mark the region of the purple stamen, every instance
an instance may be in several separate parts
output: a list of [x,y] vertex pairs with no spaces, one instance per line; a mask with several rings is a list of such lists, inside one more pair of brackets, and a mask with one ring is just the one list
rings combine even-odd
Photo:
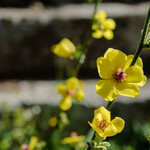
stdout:
[[73,90],[69,90],[67,93],[67,95],[68,95],[72,96],[74,93],[74,91]]
[[126,77],[127,76],[124,69],[122,71],[121,68],[120,68],[118,69],[117,70],[115,74],[113,74],[113,76],[115,79],[116,80],[120,82],[126,80],[125,76]]

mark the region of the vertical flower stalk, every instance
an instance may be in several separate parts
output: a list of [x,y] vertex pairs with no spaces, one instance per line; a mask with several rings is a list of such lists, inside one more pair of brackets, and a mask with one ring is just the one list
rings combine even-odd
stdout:
[[[98,145],[96,144],[100,144],[104,143],[101,141],[105,139],[104,138],[108,136],[112,136],[116,133],[114,131],[118,131],[114,129],[109,129],[109,131],[113,131],[108,134],[107,135],[105,134],[107,130],[109,125],[113,122],[118,129],[119,129],[118,132],[121,132],[124,126],[124,121],[120,118],[114,119],[114,121],[110,122],[107,119],[106,114],[108,114],[107,111],[109,112],[110,109],[114,101],[115,100],[109,100],[106,107],[106,111],[104,114],[101,110],[105,110],[103,107],[101,107],[97,110],[95,112],[94,118],[91,124],[89,121],[90,126],[93,128],[94,132],[94,133],[91,138],[90,144],[88,145],[87,150],[95,149],[99,149],[99,148],[103,149],[102,145]],[[129,68],[136,64],[136,62],[139,66],[139,62],[137,61],[141,52],[143,48],[145,48],[144,42],[147,30],[149,31],[147,28],[149,27],[150,17],[150,7],[148,11],[148,12],[144,25],[142,33],[138,47],[135,53],[134,57],[132,57],[132,61],[130,58],[130,62],[128,59],[128,64],[127,62]],[[126,80],[126,75],[124,70],[118,69],[120,70],[117,70],[115,75],[115,80],[116,80],[120,81],[117,79],[121,78],[120,82]],[[107,65],[108,61],[106,61],[102,58],[99,58],[100,64],[102,64],[102,59],[103,61],[103,70],[106,66],[104,65]],[[142,74],[143,78],[139,84],[137,84],[137,86],[144,85],[146,81],[146,77],[143,75]],[[100,135],[97,137],[101,137],[100,143],[94,143],[96,142],[95,131]],[[109,51],[105,53],[107,56],[110,51]],[[104,74],[102,71],[104,77],[108,73]],[[122,122],[121,124],[117,122],[119,121],[118,120]],[[99,70],[99,74],[102,75],[100,72]],[[105,116],[106,118],[102,117]],[[114,76],[112,77],[113,79],[114,77]],[[123,124],[122,125],[122,126],[119,125]],[[114,134],[112,134],[113,132],[114,132]],[[104,148],[107,149],[107,147]],[[113,57],[112,58],[113,60]],[[93,145],[90,145],[91,144]]]
[[144,47],[144,41],[146,33],[150,19],[150,6],[148,12],[145,22],[144,27],[145,28],[143,28],[141,37],[138,47],[136,51],[133,59],[131,63],[131,66],[134,65],[141,52]]
[[95,0],[94,9],[94,10],[91,23],[88,31],[86,39],[82,47],[81,48],[81,53],[77,61],[77,63],[75,67],[75,71],[73,72],[73,76],[76,77],[77,77],[78,74],[82,63],[84,62],[85,54],[87,51],[87,49],[91,42],[92,36],[92,26],[94,22],[94,17],[97,12],[98,2],[99,4],[100,0]]

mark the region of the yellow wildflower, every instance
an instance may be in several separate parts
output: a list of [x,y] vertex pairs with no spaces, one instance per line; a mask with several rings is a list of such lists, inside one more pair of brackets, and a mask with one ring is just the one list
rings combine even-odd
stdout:
[[29,145],[29,149],[27,150],[34,150],[36,143],[37,145],[38,138],[36,137],[31,137],[31,139]]
[[98,95],[99,95],[106,100],[111,101],[113,101],[119,94],[123,96],[134,97],[138,96],[140,92],[138,86],[143,86],[145,83],[147,79],[146,76],[143,75],[143,66],[142,61],[139,57],[137,60],[135,64],[136,65],[130,66],[130,64],[134,56],[133,55],[129,55],[127,56],[122,52],[120,50],[116,50],[112,48],[109,48],[104,55],[104,57],[99,57],[97,60],[97,66],[99,75],[103,80],[98,81],[96,85],[96,91]]
[[69,78],[66,82],[66,84],[59,84],[57,87],[58,94],[59,92],[63,97],[60,102],[59,106],[62,110],[66,111],[66,110],[70,109],[71,105],[72,107],[72,102],[71,100],[72,98],[79,102],[81,102],[83,100],[85,95],[84,94],[82,90],[82,83],[83,85],[82,81],[80,85],[80,81],[77,78],[73,77],[71,78]]
[[111,122],[111,118],[110,111],[109,111],[102,106],[101,107],[95,110],[94,114],[94,118],[92,122],[93,123],[88,122],[93,129],[93,130],[97,132],[97,134],[103,138],[105,137],[112,136],[116,135],[116,134],[121,132],[123,130],[124,126],[124,120],[118,117],[115,117]]
[[53,53],[60,57],[66,57],[64,58],[71,57],[76,50],[76,49],[74,45],[69,39],[65,38],[61,40],[58,44],[54,45],[53,45],[51,49],[52,49]]
[[49,119],[49,124],[51,127],[55,127],[57,124],[57,117],[53,117]]
[[92,26],[92,30],[94,31],[92,34],[93,37],[97,39],[102,38],[103,36],[108,40],[109,40],[113,39],[114,35],[112,30],[114,30],[116,26],[116,24],[114,20],[109,18],[107,19],[106,19],[107,17],[106,12],[104,10],[100,10],[94,17],[94,21],[95,20]]
[[61,141],[62,144],[70,144],[79,143],[83,141],[85,137],[83,136],[78,136],[76,132],[71,132],[70,137],[67,137],[62,140]]

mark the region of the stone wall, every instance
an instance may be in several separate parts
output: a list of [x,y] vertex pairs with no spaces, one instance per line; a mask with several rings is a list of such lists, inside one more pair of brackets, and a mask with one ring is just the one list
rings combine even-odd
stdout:
[[[0,9],[0,79],[8,79],[12,78],[27,79],[54,79],[58,72],[58,68],[62,62],[65,66],[65,61],[54,56],[50,50],[50,47],[54,44],[58,42],[64,37],[71,39],[76,45],[79,41],[83,42],[85,38],[90,22],[91,15],[93,10],[93,5],[89,4],[85,4],[79,5],[71,4],[73,5],[66,5],[59,7],[54,7],[47,9],[40,9],[30,8],[18,9],[6,8]],[[85,62],[81,69],[80,74],[80,78],[98,78],[96,66],[96,58],[104,54],[107,48],[111,47],[122,50],[127,54],[134,53],[137,47],[138,42],[140,38],[141,29],[142,29],[147,11],[150,3],[145,3],[133,5],[117,3],[104,3],[99,6],[99,9],[105,9],[108,14],[108,17],[114,18],[117,24],[117,26],[114,32],[115,38],[110,41],[103,39],[98,40],[94,39],[92,44],[89,49]],[[149,65],[150,61],[149,57],[150,51],[143,51],[141,56],[144,62],[144,68],[146,75],[150,75]]]
[[[28,7],[35,4],[39,4],[39,2],[41,6],[42,5],[46,7],[53,6],[57,6],[66,4],[71,3],[81,4],[82,3],[87,3],[88,0],[20,0],[22,1],[18,0],[1,0],[0,3],[0,7]],[[103,0],[103,2],[113,2],[117,3],[115,2],[128,3],[136,3],[147,2],[150,0]]]

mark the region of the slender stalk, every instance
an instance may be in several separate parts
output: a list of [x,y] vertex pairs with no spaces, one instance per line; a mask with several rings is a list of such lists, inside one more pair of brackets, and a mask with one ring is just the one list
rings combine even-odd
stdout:
[[74,73],[73,71],[73,76],[77,77],[76,76],[78,75],[81,65],[82,64],[81,59],[83,59],[83,57],[84,57],[91,42],[92,38],[92,26],[94,21],[94,17],[97,11],[97,7],[98,7],[99,0],[95,0],[94,9],[94,10],[91,23],[90,24],[87,36],[81,50],[81,54],[77,62],[75,69]]
[[[147,27],[150,19],[150,7],[145,21],[143,30],[140,40],[138,47],[136,51],[133,59],[130,65],[130,66],[134,65],[141,52],[143,48],[143,44],[146,32]],[[106,106],[106,109],[109,110],[110,110],[112,105],[114,101],[109,101]],[[91,139],[92,141],[95,137],[95,132],[94,132]],[[87,150],[91,150],[90,146],[88,146]]]
[[109,110],[110,110],[112,105],[114,101],[113,99],[113,101],[109,101],[106,106],[106,109]]
[[140,40],[138,47],[136,51],[133,59],[130,65],[131,66],[135,64],[137,59],[139,56],[143,48],[143,44],[146,33],[147,28],[150,18],[150,6],[148,12],[144,25],[144,26]]

